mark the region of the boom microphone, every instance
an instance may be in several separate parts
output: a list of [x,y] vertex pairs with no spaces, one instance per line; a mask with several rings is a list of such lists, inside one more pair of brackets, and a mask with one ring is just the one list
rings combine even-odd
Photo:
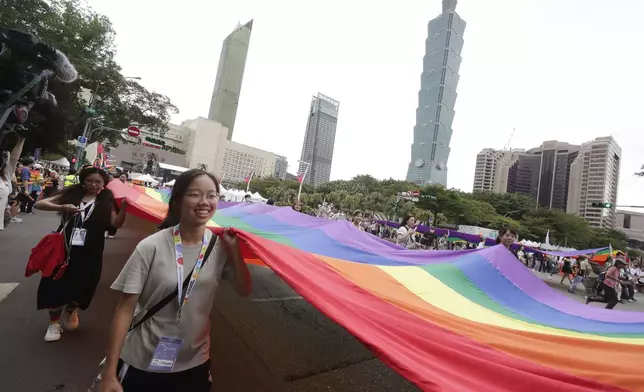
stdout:
[[56,74],[56,78],[63,83],[71,83],[75,81],[78,77],[78,73],[74,67],[70,62],[65,54],[58,50],[56,50],[55,53],[54,65]]

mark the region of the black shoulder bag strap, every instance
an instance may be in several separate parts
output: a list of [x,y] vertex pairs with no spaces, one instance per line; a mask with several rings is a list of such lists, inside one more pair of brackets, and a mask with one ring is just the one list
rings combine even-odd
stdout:
[[[128,332],[132,331],[141,325],[146,321],[176,298],[178,294],[178,289],[175,287],[174,291],[148,310],[141,320],[131,326]],[[204,257],[203,265],[205,265],[215,245],[217,240],[217,236],[213,233],[206,251]],[[186,277],[183,283],[183,292],[185,292],[189,283],[194,267],[191,271]]]

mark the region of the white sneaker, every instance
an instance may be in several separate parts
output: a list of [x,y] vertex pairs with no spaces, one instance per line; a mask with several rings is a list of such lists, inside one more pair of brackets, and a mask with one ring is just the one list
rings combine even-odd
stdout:
[[12,223],[19,223],[23,222],[23,220],[19,218],[15,217],[12,217],[11,220]]
[[64,310],[61,316],[62,322],[63,327],[65,331],[73,331],[77,329],[79,325],[78,309],[77,309],[70,313]]
[[63,331],[61,326],[60,323],[51,323],[48,328],[44,340],[48,342],[52,342],[60,340],[61,336],[61,334]]

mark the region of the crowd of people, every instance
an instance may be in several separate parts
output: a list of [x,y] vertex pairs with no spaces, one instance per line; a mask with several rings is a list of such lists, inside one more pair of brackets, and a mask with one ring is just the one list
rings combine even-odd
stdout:
[[[586,289],[586,303],[601,301],[607,303],[606,308],[611,309],[618,303],[637,302],[633,293],[644,290],[644,273],[639,262],[628,262],[623,252],[617,251],[614,258],[610,256],[604,265],[589,262],[593,255],[582,255],[574,257],[558,257],[542,252],[528,252],[523,246],[515,247],[517,237],[516,232],[508,228],[503,228],[498,232],[497,243],[504,245],[528,268],[535,272],[547,274],[551,281],[555,275],[560,276],[560,284],[568,283],[568,293],[575,294],[577,288],[581,283]],[[349,220],[357,230],[368,232],[408,249],[455,250],[480,248],[484,246],[484,238],[477,244],[451,239],[449,231],[438,237],[433,229],[421,234],[417,229],[420,223],[411,215],[403,217],[399,227],[394,230],[387,226],[365,218],[363,212],[358,209],[349,215],[345,214],[334,205],[325,203],[318,207],[316,216],[333,220]],[[295,211],[302,212],[302,203],[298,200],[292,207]]]
[[49,197],[61,189],[62,185],[60,179],[64,169],[57,167],[46,167],[42,164],[35,161],[31,158],[19,159],[24,140],[21,140],[11,152],[4,152],[3,167],[0,168],[0,210],[3,214],[3,218],[0,222],[0,231],[4,230],[6,226],[12,223],[21,223],[22,219],[18,215],[34,215],[34,204],[40,199]]

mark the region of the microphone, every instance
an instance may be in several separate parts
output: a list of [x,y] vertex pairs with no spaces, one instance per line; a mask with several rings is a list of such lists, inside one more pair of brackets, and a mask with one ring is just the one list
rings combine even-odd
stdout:
[[70,62],[65,54],[58,50],[55,50],[55,58],[53,63],[56,73],[56,77],[60,82],[65,83],[71,83],[75,81],[78,76],[78,72]]

